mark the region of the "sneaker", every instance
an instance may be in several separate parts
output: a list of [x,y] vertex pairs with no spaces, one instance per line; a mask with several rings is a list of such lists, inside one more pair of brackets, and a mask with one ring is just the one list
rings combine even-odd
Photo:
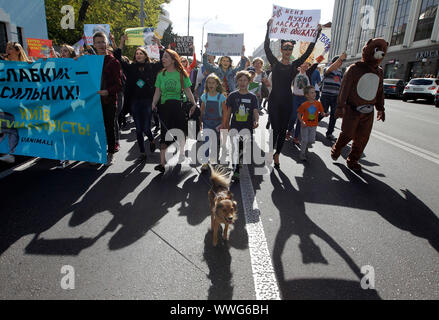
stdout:
[[61,160],[59,164],[56,168],[63,169],[68,165],[68,161],[66,160]]
[[330,140],[331,141],[336,140],[336,137],[331,134],[326,134],[326,139]]
[[204,172],[208,171],[209,167],[209,164],[206,163],[202,165],[201,170],[203,172]]
[[113,163],[113,154],[109,153],[107,157],[107,161],[105,165],[107,167],[111,166]]
[[120,145],[118,142],[115,146],[115,152],[118,152],[120,149]]
[[12,163],[11,164],[15,162],[15,157],[12,155],[9,154],[5,155],[1,157],[0,156],[0,161],[1,161],[8,163]]
[[154,135],[157,135],[159,133],[160,129],[157,125],[153,132]]
[[157,148],[156,149],[156,145],[154,141],[151,141],[150,144],[150,150],[153,154]]
[[165,171],[165,167],[162,165],[161,164],[157,165],[154,169],[155,170],[161,172],[159,173],[164,173]]
[[240,179],[240,173],[237,171],[235,171],[232,177],[232,180],[235,181],[239,181]]
[[146,152],[141,152],[139,156],[139,159],[142,160],[146,160],[147,159],[147,155]]

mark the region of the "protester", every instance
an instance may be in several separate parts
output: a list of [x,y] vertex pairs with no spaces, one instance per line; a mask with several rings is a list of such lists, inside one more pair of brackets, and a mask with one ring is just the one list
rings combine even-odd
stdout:
[[276,151],[274,158],[276,168],[280,168],[279,157],[285,141],[286,132],[293,109],[292,105],[293,97],[291,86],[292,81],[296,78],[298,67],[303,64],[312,52],[316,42],[320,35],[322,29],[321,25],[318,25],[318,32],[315,40],[309,45],[307,50],[302,57],[290,63],[290,59],[295,43],[294,41],[281,41],[281,46],[282,58],[280,62],[273,54],[270,48],[269,30],[273,20],[271,18],[267,24],[267,31],[264,46],[267,58],[272,67],[272,91],[269,98],[269,116],[273,130],[273,141],[276,146]]
[[335,114],[337,106],[337,101],[340,90],[342,79],[342,73],[341,69],[343,62],[346,58],[346,53],[344,53],[340,56],[334,57],[332,61],[330,66],[324,70],[324,76],[322,82],[322,89],[321,102],[326,113],[330,110],[330,116],[328,128],[326,134],[326,138],[331,141],[336,139],[333,135],[334,130],[336,122]]
[[258,58],[253,59],[252,64],[253,69],[254,67],[255,73],[255,77],[252,82],[258,83],[260,84],[259,97],[257,94],[258,100],[259,109],[259,113],[261,116],[262,105],[263,99],[268,97],[269,91],[268,93],[267,84],[267,78],[268,78],[267,74],[263,69],[264,65],[264,61],[263,59],[258,57]]
[[[240,166],[239,161],[240,155],[245,149],[243,148],[244,144],[247,146],[251,146],[253,129],[256,129],[259,125],[259,121],[258,104],[256,96],[248,91],[248,87],[250,82],[251,76],[249,72],[245,71],[239,71],[236,76],[236,81],[238,85],[238,90],[234,91],[228,96],[226,104],[227,106],[226,125],[228,126],[230,121],[230,136],[232,144],[232,163],[234,171],[233,178],[237,182],[240,177]],[[251,155],[251,150],[247,150]]]
[[311,80],[313,72],[315,71],[318,65],[316,62],[310,69],[309,64],[305,61],[298,69],[298,71],[294,78],[293,83],[293,112],[289,123],[287,135],[286,139],[288,140],[293,134],[293,130],[295,127],[293,142],[299,145],[299,138],[301,126],[300,124],[300,120],[297,119],[297,109],[302,103],[306,101],[304,94],[304,88],[311,85]]
[[[15,148],[18,143],[18,136],[16,133],[16,129],[7,130],[7,128],[3,128],[1,125],[0,130],[0,143],[8,134],[9,148],[9,153],[4,155],[0,157],[0,161],[8,163],[15,163],[15,156],[11,154],[15,152]],[[21,45],[17,42],[8,42],[6,47],[6,51],[5,60],[10,61],[32,62],[27,56],[24,50]],[[0,117],[7,119],[14,115],[7,113],[5,113],[0,110]]]
[[249,72],[251,77],[250,79],[249,88],[248,88],[251,93],[255,94],[258,99],[258,107],[261,95],[261,83],[255,81],[256,73],[255,68],[253,67],[248,67],[246,71],[248,71]]
[[[158,74],[155,85],[156,89],[153,97],[152,110],[158,110],[162,125],[161,130],[160,163],[154,169],[164,174],[166,162],[165,154],[169,145],[173,143],[165,139],[167,131],[173,129],[178,129],[185,133],[186,121],[182,106],[183,92],[193,105],[190,111],[190,116],[194,113],[197,107],[192,93],[190,88],[191,84],[189,76],[181,63],[179,55],[174,50],[166,49],[162,58],[162,62],[164,69]],[[184,158],[184,149],[185,141],[181,141],[180,150],[180,159]],[[160,99],[160,107],[157,106]]]
[[189,66],[189,62],[187,58],[183,56],[180,57],[180,60],[184,68],[189,75],[190,75],[192,71],[197,65],[197,63],[195,49],[193,45],[191,45],[191,47],[193,50],[193,60],[191,64]]
[[7,43],[6,50],[6,54],[5,59],[8,61],[26,62],[31,63],[32,61],[26,54],[25,50],[23,48],[20,43],[11,41]]
[[[136,133],[141,159],[146,159],[147,155],[145,149],[144,133],[147,136],[150,143],[150,152],[154,152],[156,148],[154,141],[154,137],[151,130],[152,110],[152,101],[155,89],[155,81],[158,73],[163,67],[161,60],[155,63],[151,61],[146,50],[141,47],[137,48],[134,55],[132,64],[127,63],[121,59],[121,54],[128,36],[124,34],[121,39],[119,48],[115,50],[115,57],[121,62],[122,68],[127,77],[126,92],[130,97],[131,105],[131,112],[136,128]],[[155,38],[157,45],[161,46],[159,40]],[[164,51],[160,50],[161,58],[163,55]]]
[[[319,68],[316,68],[312,74],[311,77],[311,85],[315,88],[316,94],[316,100],[320,100],[321,93],[320,92],[320,84],[322,80],[321,78],[321,74]],[[311,64],[308,63],[308,66],[311,67]]]
[[108,47],[108,40],[106,36],[103,32],[98,32],[93,35],[93,45],[98,55],[105,55],[102,76],[102,81],[101,90],[97,93],[101,95],[101,100],[104,122],[106,134],[108,149],[107,161],[105,165],[109,166],[113,164],[113,158],[115,151],[116,137],[115,124],[117,97],[122,88],[121,78],[122,76],[121,66],[118,60],[108,53],[107,49]]
[[[235,77],[238,71],[244,70],[248,59],[244,55],[245,51],[245,47],[243,45],[241,60],[239,66],[235,68],[233,66],[231,57],[225,56],[221,57],[219,61],[219,66],[214,65],[209,62],[206,54],[203,55],[203,64],[209,73],[215,73],[221,80],[225,89],[227,94],[236,90]],[[205,47],[208,48],[208,43],[206,43]]]
[[[205,84],[206,78],[209,74],[204,64],[202,65],[201,65],[198,71],[196,84],[195,87],[195,91],[198,97],[199,100],[200,98],[204,92],[205,88]],[[215,56],[208,55],[208,62],[211,64],[216,66],[215,61]]]
[[[209,158],[211,155],[211,150],[215,146],[217,151],[216,154],[216,161],[218,161],[220,141],[220,130],[225,128],[225,117],[227,114],[226,98],[224,94],[224,89],[220,80],[216,74],[210,74],[206,79],[205,88],[205,92],[201,97],[201,121],[203,125],[204,142],[209,145],[205,152],[206,162],[202,164],[201,170],[206,171],[209,167]],[[209,134],[208,136],[204,130],[209,129],[215,132],[216,136],[216,141],[209,141]]]
[[311,145],[315,143],[316,134],[316,130],[319,122],[319,115],[321,114],[326,117],[330,115],[324,112],[322,104],[316,100],[316,89],[312,86],[307,86],[304,90],[304,95],[307,101],[300,105],[297,111],[301,124],[301,139],[300,143],[301,147],[300,159],[307,162],[307,155],[308,149]]

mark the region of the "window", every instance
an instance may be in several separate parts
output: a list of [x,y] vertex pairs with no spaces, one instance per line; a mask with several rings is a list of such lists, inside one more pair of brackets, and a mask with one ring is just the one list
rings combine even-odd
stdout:
[[411,0],[398,0],[398,6],[397,13],[393,30],[391,42],[391,45],[399,45],[403,43],[406,31],[409,15],[410,14]]
[[436,15],[437,14],[438,0],[423,0],[422,3],[416,31],[414,41],[417,41],[427,39],[431,37],[431,35]]
[[6,51],[6,47],[8,40],[7,35],[6,24],[2,22],[0,22],[0,53],[5,53]]
[[[360,39],[358,45],[357,52],[361,52],[361,51],[363,47],[369,39],[368,40],[368,35],[370,30],[366,29],[362,29],[360,35]],[[366,0],[365,5],[366,6],[373,6],[373,4],[374,0]]]
[[431,85],[433,84],[433,80],[417,79],[413,79],[415,80],[411,80],[409,84],[414,85]]
[[17,27],[17,31],[18,41],[21,45],[23,47],[24,47],[23,38],[23,29],[21,27]]
[[387,16],[388,16],[390,0],[381,0],[379,10],[377,24],[375,34],[375,38],[384,38],[385,34],[385,28],[387,25]]
[[354,54],[355,53],[353,48],[354,44],[354,40],[355,32],[357,26],[360,0],[354,0],[352,11],[350,27],[347,45],[347,49],[350,54]]

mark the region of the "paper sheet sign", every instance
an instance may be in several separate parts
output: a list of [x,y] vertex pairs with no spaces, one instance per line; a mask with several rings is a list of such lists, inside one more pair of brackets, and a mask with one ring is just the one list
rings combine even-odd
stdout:
[[88,45],[93,45],[93,35],[97,32],[102,32],[107,35],[108,42],[110,39],[109,35],[110,33],[110,25],[106,24],[84,24],[84,33]]
[[160,50],[158,46],[156,45],[146,45],[145,48],[147,52],[149,57],[153,59],[160,60]]
[[273,6],[273,22],[270,29],[269,36],[270,38],[310,42],[314,41],[317,34],[317,27],[320,21],[321,14],[321,10],[304,10],[290,9],[274,5]]
[[242,48],[244,44],[244,34],[220,34],[208,33],[208,47],[205,52],[209,55],[218,56],[242,56]]
[[126,45],[131,46],[145,46],[153,44],[152,39],[153,41],[154,33],[154,28],[136,27],[138,28],[129,28],[125,30],[125,33],[128,37],[128,41],[127,39]]
[[37,39],[27,38],[28,54],[30,57],[41,58],[47,58],[52,57],[51,54],[52,40]]
[[181,56],[192,56],[193,54],[193,50],[190,45],[193,45],[193,36],[177,36],[175,39],[176,49],[175,49],[177,53]]

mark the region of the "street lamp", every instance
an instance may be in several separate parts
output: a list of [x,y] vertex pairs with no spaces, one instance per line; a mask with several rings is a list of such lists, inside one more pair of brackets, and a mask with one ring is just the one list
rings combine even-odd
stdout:
[[201,56],[203,56],[204,40],[204,31],[205,25],[213,19],[215,19],[216,20],[218,16],[215,16],[215,18],[210,18],[206,21],[204,23],[202,29],[202,39],[201,52]]

